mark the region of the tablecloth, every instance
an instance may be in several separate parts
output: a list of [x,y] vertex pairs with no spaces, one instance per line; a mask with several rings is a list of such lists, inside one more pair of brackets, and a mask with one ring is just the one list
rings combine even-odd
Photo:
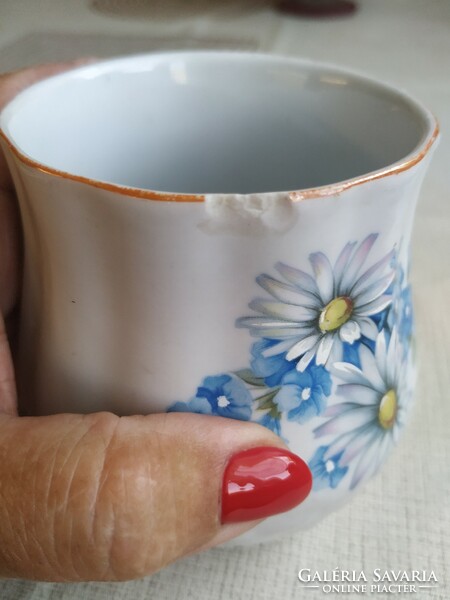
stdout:
[[[2,0],[0,8],[0,70],[51,59],[68,58],[81,53],[103,56],[162,48],[207,47],[254,49],[317,59],[352,67],[405,89],[430,107],[440,120],[443,136],[422,190],[413,239],[413,279],[420,361],[415,410],[401,442],[378,477],[369,482],[350,504],[329,517],[315,528],[271,544],[239,549],[217,549],[180,561],[161,572],[139,581],[126,583],[53,584],[9,580],[0,582],[1,600],[189,600],[276,600],[348,596],[300,587],[298,570],[330,571],[336,568],[365,572],[369,576],[375,570],[432,570],[438,581],[429,588],[400,597],[450,599],[450,172],[450,3],[446,0],[359,0],[359,10],[353,17],[331,20],[300,19],[279,14],[267,0],[194,1],[168,0],[164,3],[127,0],[61,2],[57,0]],[[380,592],[370,597],[390,598],[394,595]]]

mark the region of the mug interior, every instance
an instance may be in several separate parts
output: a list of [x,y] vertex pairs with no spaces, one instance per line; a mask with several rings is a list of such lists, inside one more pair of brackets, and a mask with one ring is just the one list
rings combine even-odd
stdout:
[[430,126],[420,106],[400,92],[362,77],[326,66],[286,58],[247,54],[211,52],[160,54],[118,59],[81,68],[35,85],[13,101],[2,114],[0,127],[20,152],[42,165],[74,175],[125,186],[181,194],[246,193],[286,191],[318,187],[362,176],[394,164],[411,154],[424,141]]

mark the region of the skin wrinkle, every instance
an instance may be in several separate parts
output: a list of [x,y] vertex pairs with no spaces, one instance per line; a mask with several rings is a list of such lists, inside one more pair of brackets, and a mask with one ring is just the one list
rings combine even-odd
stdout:
[[[98,511],[99,503],[105,483],[108,479],[108,473],[106,472],[106,468],[110,451],[113,446],[118,429],[120,425],[120,420],[117,419],[114,427],[110,434],[108,442],[103,452],[103,460],[99,470],[98,484],[96,487],[92,504],[94,509],[93,512],[91,531],[92,539],[95,539],[95,525],[98,519]],[[105,575],[112,572],[114,577],[114,572],[112,569],[111,555],[114,543],[114,539],[116,523],[115,513],[113,509],[113,520],[110,534],[108,534],[109,542],[107,553],[107,561],[105,567]],[[105,534],[105,530],[103,527],[103,535]]]
[[[148,516],[150,520],[150,535],[147,543],[140,552],[134,554],[133,569],[138,576],[145,570],[145,565],[158,564],[165,565],[167,561],[164,555],[164,549],[168,547],[171,534],[174,529],[174,522],[171,518],[172,510],[172,502],[167,499],[167,485],[175,482],[168,475],[167,465],[170,464],[170,454],[167,458],[167,448],[169,444],[173,444],[173,435],[168,435],[165,430],[166,418],[162,419],[163,427],[162,436],[158,431],[154,433],[147,443],[149,449],[148,454],[150,458],[141,472],[136,474],[138,478],[143,478],[146,482],[145,488],[139,491],[138,502],[146,503],[146,499],[141,497],[144,490],[150,505],[154,508]],[[120,564],[120,551],[112,560],[112,565],[116,573],[123,568]],[[125,552],[128,545],[140,542],[125,534],[127,538],[125,545]],[[158,538],[161,534],[161,529],[166,531],[165,544],[158,543]],[[149,421],[149,417],[140,417],[144,423]],[[130,491],[129,478],[125,490]],[[159,483],[159,489],[155,487],[155,481]],[[140,451],[138,446],[135,451]]]
[[[74,480],[76,478],[78,469],[80,462],[84,458],[83,452],[79,452],[74,464],[70,465],[72,474],[67,484],[67,488],[66,495],[62,504],[67,508],[69,504],[69,500],[72,500],[76,498],[77,494],[83,494],[83,491],[81,490],[75,494],[73,490]],[[92,429],[96,428],[96,424],[95,422],[89,427],[88,427],[81,437],[76,441],[71,451],[67,453],[67,459],[66,459],[62,469],[63,470],[74,454],[83,444],[88,436],[92,436]],[[118,417],[112,434],[113,436],[118,424],[119,420]],[[109,441],[103,453],[104,457],[111,441]],[[100,473],[103,470],[105,457],[102,465],[100,468]],[[94,497],[94,505],[96,500]]]
[[[33,504],[33,513],[31,523],[39,523],[40,526],[37,532],[34,528],[29,528],[30,532],[34,532],[34,548],[39,550],[40,553],[51,568],[56,570],[59,563],[58,558],[58,552],[56,547],[55,524],[54,518],[46,519],[47,513],[51,516],[52,510],[51,495],[54,469],[53,464],[58,454],[53,453],[53,463],[48,465],[45,471],[45,474],[48,480],[48,484],[44,493],[44,505],[47,509],[44,516],[34,501]],[[43,477],[41,469],[36,468],[32,470],[33,475],[32,488],[32,492],[31,497],[35,499],[40,497]],[[36,465],[47,464],[48,444],[46,442],[40,450],[43,456],[38,453],[32,456],[29,462],[26,458],[26,463]],[[45,549],[41,547],[39,531],[45,527],[50,543],[49,547]],[[22,526],[22,530],[28,532],[25,521]],[[26,464],[24,464],[24,470],[26,475]],[[28,488],[28,485],[24,485],[23,488]]]
[[[150,564],[151,560],[155,557],[152,553],[154,551],[150,544],[146,547],[145,562],[146,564]],[[153,502],[154,494],[153,474],[151,472],[151,467],[149,470],[149,478],[152,483],[152,493],[150,501]],[[157,438],[158,450],[159,454],[161,451],[161,437],[159,436]],[[163,428],[161,432],[161,436],[164,436],[164,428],[165,422],[163,422]]]
[[[45,498],[44,502],[47,507],[52,508],[51,499],[56,478],[57,481],[56,468],[56,464],[60,455],[60,451],[68,437],[69,439],[72,432],[70,429],[68,433],[66,437],[62,437],[56,447],[52,443],[52,453],[53,459],[49,465],[47,470],[49,474],[48,479],[48,485],[45,494]],[[50,528],[50,539],[56,542],[57,537],[55,534],[57,528],[56,525],[57,517],[60,517],[55,507],[53,517],[48,520],[49,521],[48,525]],[[70,458],[72,452],[67,452],[67,453],[59,473],[64,472],[64,469]],[[68,502],[68,498],[70,491],[70,486],[71,480],[67,489],[67,494],[62,504],[67,510]],[[53,546],[53,552],[56,558],[56,564],[58,564],[58,560],[59,554],[54,544]],[[72,479],[75,472],[76,464],[72,471]],[[45,448],[46,452],[48,452],[48,448]],[[75,444],[78,445],[79,441]]]
[[[23,532],[27,533],[27,529],[24,525],[24,519],[27,513],[20,510],[20,506],[15,503],[11,503],[7,495],[10,488],[10,482],[11,478],[7,472],[7,477],[1,479],[2,488],[1,491],[2,501],[0,505],[3,514],[1,519],[2,527],[6,524],[8,527],[9,539],[14,539],[14,544],[2,544],[1,548],[2,554],[6,554],[7,562],[11,563],[11,558],[15,559],[18,563],[27,562],[33,566],[29,552],[29,547],[25,538],[18,533]],[[10,461],[8,455],[2,451],[2,464],[6,464]],[[18,523],[13,514],[17,510]],[[1,423],[5,419],[1,417]],[[3,450],[3,444],[0,444]],[[11,573],[7,572],[8,576]]]
[[[56,464],[59,454],[61,448],[65,442],[65,438],[63,437],[56,446],[57,447],[53,446],[54,451],[53,454],[53,459],[49,469],[53,476],[49,478],[47,489],[45,493],[45,505],[50,507],[50,496],[51,494],[53,481],[55,476]],[[50,537],[54,543],[56,542],[55,529],[55,518],[51,518],[49,521]],[[56,549],[53,543],[53,550],[55,554],[57,554]],[[32,520],[35,521],[35,519]]]
[[[106,564],[111,578],[120,579],[120,572],[116,565],[122,566],[123,560],[123,555],[117,561],[114,556],[117,552],[121,554],[120,547],[128,533],[128,528],[125,524],[125,535],[124,531],[124,520],[128,521],[129,517],[126,508],[133,505],[133,497],[129,496],[129,491],[136,477],[136,468],[133,464],[131,471],[124,466],[120,470],[115,463],[117,454],[122,452],[121,444],[117,447],[117,436],[122,436],[121,425],[127,421],[118,420],[113,435],[110,439],[107,451],[104,455],[104,459],[99,478],[100,482],[97,492],[96,505],[96,517],[93,523],[93,534],[96,538],[95,529],[99,529],[103,538],[100,544],[106,544],[105,552],[106,558]],[[130,445],[123,449],[125,455],[127,451],[131,456],[135,441],[131,438]],[[119,515],[117,511],[117,505],[116,498],[120,498]],[[107,523],[103,522],[105,514],[108,514]],[[103,521],[99,519],[99,515],[103,515]],[[107,530],[107,538],[107,543],[104,537]]]
[[[37,524],[41,519],[41,514],[39,514],[35,501],[38,477],[39,472],[36,467],[39,463],[39,454],[40,448],[26,448],[26,452],[19,464],[19,471],[16,475],[18,481],[23,482],[25,481],[24,488],[29,489],[30,498],[33,500],[29,512],[17,510],[21,520],[21,525],[17,531],[16,536],[22,545],[23,551],[25,555],[29,553],[28,546],[36,547],[36,540],[35,529],[27,527],[27,520]],[[48,562],[48,552],[45,552],[45,558]],[[21,537],[20,533],[24,534]]]
[[[120,419],[108,413],[102,413],[97,416],[95,421],[90,425],[88,433],[92,436],[102,439],[102,448],[97,454],[96,459],[100,462],[95,468],[95,474],[93,478],[93,485],[89,495],[92,496],[84,510],[86,514],[86,530],[85,535],[89,541],[94,547],[103,548],[103,551],[98,553],[96,560],[100,563],[106,563],[105,571],[111,573],[109,557],[109,553],[114,534],[116,514],[114,502],[112,505],[110,516],[108,520],[112,517],[112,523],[106,527],[104,523],[99,529],[101,533],[99,537],[95,535],[95,525],[98,519],[98,507],[104,486],[108,484],[108,476],[106,470],[106,466],[108,462],[109,450],[114,443],[116,434],[120,425]],[[84,556],[77,551],[77,555],[72,557],[72,561],[75,565],[77,561],[85,561]],[[92,518],[89,523],[89,514],[93,514]],[[119,493],[116,498],[120,498],[124,502]],[[70,499],[74,499],[73,493]],[[105,428],[108,433],[104,432]]]
[[[214,444],[225,442],[227,436],[221,431],[222,427],[233,429],[226,422],[215,428],[218,418],[172,415],[169,420],[161,419],[164,429],[162,435],[147,436],[146,423],[152,420],[157,429],[158,415],[146,418],[122,418],[110,445],[105,469],[111,467],[112,481],[104,481],[97,505],[103,522],[98,523],[100,530],[113,517],[114,531],[111,558],[108,565],[105,544],[97,535],[95,544],[85,538],[87,528],[92,539],[89,513],[90,499],[80,507],[75,506],[59,524],[61,528],[55,531],[56,538],[60,540],[57,551],[61,560],[56,566],[51,552],[46,559],[34,544],[25,561],[33,561],[31,575],[42,578],[42,572],[52,572],[51,580],[67,580],[92,578],[89,573],[96,572],[95,579],[122,580],[145,575],[166,565],[195,547],[202,546],[218,531],[218,516],[211,498],[217,498],[216,482],[221,473],[213,465],[221,464],[223,456],[212,451],[205,462],[209,440],[214,440]],[[99,440],[90,446],[97,434],[94,422],[89,429],[91,436],[86,436],[85,443],[79,444],[80,436],[68,441],[70,453],[76,447],[86,452],[86,456],[99,457]],[[254,433],[252,443],[275,441],[275,437],[256,426],[250,426]],[[208,494],[203,498],[190,493],[187,483],[190,476],[195,487],[209,485]],[[81,424],[86,433],[86,419],[69,414],[63,427],[66,433],[73,430],[72,418]],[[22,428],[22,435],[35,423],[60,421],[59,417],[45,418],[25,418],[26,428]],[[135,490],[135,478],[160,481],[160,486]],[[32,533],[38,541],[42,535],[47,517],[42,513],[40,522]],[[100,470],[97,463],[87,475],[89,481],[87,491],[98,480],[95,472]],[[53,447],[53,440],[50,436],[46,446],[41,447],[42,457]],[[34,491],[36,505],[42,509],[42,491]],[[49,470],[40,457],[39,476]],[[187,434],[193,440],[186,448],[184,444]],[[20,529],[30,525],[26,518],[20,525]],[[184,429],[188,433],[180,440],[179,431]],[[19,463],[30,454],[27,447]],[[214,430],[212,439],[204,432]],[[49,508],[50,514],[55,501],[54,495]],[[101,421],[105,415],[89,418]],[[147,494],[148,489],[155,491],[155,495]],[[66,492],[63,480],[61,494]],[[106,514],[108,504],[113,512]],[[27,512],[18,507],[21,516]],[[192,537],[197,528],[199,537]],[[160,470],[167,475],[163,481]],[[104,433],[101,447],[105,448]],[[39,432],[33,435],[40,440]],[[199,427],[199,436],[194,430]],[[143,462],[139,457],[148,457]]]
[[94,524],[97,518],[97,513],[99,497],[101,493],[101,491],[106,479],[105,470],[108,454],[113,443],[120,422],[118,417],[114,427],[114,428],[110,434],[109,439],[104,449],[103,454],[103,459],[102,464],[99,471],[100,475],[98,479],[98,484],[94,492],[91,507],[92,513],[92,526],[91,524],[92,537],[94,540]]
[[[169,470],[170,475],[166,480],[164,499],[166,510],[165,518],[175,524],[170,541],[167,545],[166,552],[161,552],[160,562],[165,566],[169,561],[168,556],[176,556],[178,551],[184,552],[184,545],[180,544],[181,540],[179,525],[180,508],[179,503],[183,498],[177,496],[173,483],[177,481],[177,474],[175,461],[168,460],[164,466],[165,471]],[[160,440],[158,435],[159,452],[162,452]]]
[[[24,556],[26,557],[28,554],[28,549],[25,543],[21,536],[17,536],[15,528],[12,525],[14,521],[13,515],[11,515],[9,510],[9,506],[6,506],[6,514],[3,518],[3,521],[11,525],[10,529],[10,537],[15,536],[15,542],[20,546],[14,551],[14,545],[9,545],[7,548],[7,552],[9,557],[13,557],[17,562],[21,562]],[[16,510],[16,507],[12,506],[13,510]],[[23,515],[19,514],[23,520]]]
[[[183,498],[177,496],[173,485],[166,485],[165,494],[165,507],[170,506],[170,511],[167,511],[166,518],[175,523],[174,534],[171,539],[168,547],[169,555],[176,555],[178,551],[183,553],[187,549],[185,540],[186,534],[183,537],[180,528],[180,521],[185,527],[189,526],[183,514]],[[178,474],[176,469],[178,461],[167,461],[170,471],[170,477],[166,478],[169,483],[175,482],[179,479]],[[165,435],[165,428],[168,423],[168,419],[169,415],[166,415],[164,419],[163,435]],[[167,556],[162,556],[160,560],[166,565],[168,561]],[[178,454],[178,440],[172,440]],[[158,435],[158,444],[161,445],[161,441]],[[167,470],[167,465],[165,464],[163,469]],[[169,494],[170,501],[166,498]],[[197,448],[191,448],[193,452]],[[163,451],[161,447],[160,452]]]
[[[102,413],[91,423],[82,439],[77,441],[76,448],[83,444],[83,439],[97,437],[95,447],[102,437],[102,449],[96,452],[96,461],[100,461],[95,467],[92,474],[92,491],[89,489],[89,496],[94,496],[94,499],[87,499],[87,503],[83,503],[81,510],[82,522],[85,518],[86,524],[81,538],[87,538],[88,542],[98,549],[95,559],[99,564],[105,562],[105,558],[109,553],[108,547],[111,543],[109,531],[114,531],[115,505],[112,506],[113,524],[107,527],[103,525],[100,529],[100,537],[95,540],[95,529],[96,515],[89,524],[89,516],[92,512],[92,507],[96,511],[100,499],[99,491],[105,484],[105,466],[107,459],[107,450],[115,436],[120,420],[106,413]],[[73,476],[70,483],[70,489],[65,502],[67,512],[61,520],[63,524],[69,516],[74,514],[73,505],[78,496],[85,498],[84,487],[75,494],[72,487],[78,483],[78,469],[81,460],[86,458],[81,451],[73,468]],[[77,564],[86,562],[83,554],[79,552],[77,545],[72,544],[71,562],[78,573]],[[105,427],[108,432],[106,442],[104,431]],[[81,535],[77,526],[76,533]],[[113,427],[111,431],[111,423],[113,423]],[[119,493],[118,499],[122,498]]]
[[[53,521],[71,522],[71,526],[69,534],[65,536],[69,539],[69,546],[74,553],[76,549],[70,542],[73,537],[73,516],[74,518],[72,507],[74,500],[79,496],[85,495],[83,489],[74,492],[74,488],[76,485],[76,481],[80,464],[84,458],[83,453],[79,453],[73,465],[70,465],[71,473],[69,480],[65,483],[66,491],[65,496],[61,503],[65,510],[60,515],[56,509],[53,517]],[[77,577],[79,574],[76,569],[77,560],[73,556],[70,563],[74,570]],[[84,436],[76,443],[75,448],[77,448],[89,434],[89,432],[85,432]],[[54,535],[54,540],[58,537]],[[74,450],[71,453],[72,456]]]

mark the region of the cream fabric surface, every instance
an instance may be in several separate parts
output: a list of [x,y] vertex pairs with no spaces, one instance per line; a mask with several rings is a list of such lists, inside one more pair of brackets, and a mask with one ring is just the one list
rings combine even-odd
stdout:
[[[340,569],[364,570],[369,577],[374,568],[401,570],[433,570],[439,581],[436,587],[401,597],[450,599],[450,195],[450,3],[446,0],[359,0],[360,12],[351,19],[316,21],[283,17],[271,10],[268,2],[252,0],[227,3],[212,0],[189,12],[189,2],[165,1],[179,6],[179,11],[158,10],[158,2],[150,18],[125,18],[107,14],[107,10],[93,11],[89,2],[60,2],[56,0],[0,0],[0,65],[3,70],[47,59],[72,56],[86,48],[89,54],[107,55],[163,47],[226,47],[259,49],[329,61],[355,68],[404,88],[430,106],[440,120],[443,135],[422,191],[413,240],[413,279],[420,361],[415,411],[400,444],[378,477],[371,481],[351,503],[313,529],[273,544],[233,550],[217,549],[184,560],[145,580],[120,584],[52,584],[11,581],[0,582],[0,600],[147,600],[205,600],[246,599],[269,600],[325,597],[321,591],[301,589],[297,576],[299,569],[324,570]],[[393,595],[377,594],[372,598],[387,598]]]

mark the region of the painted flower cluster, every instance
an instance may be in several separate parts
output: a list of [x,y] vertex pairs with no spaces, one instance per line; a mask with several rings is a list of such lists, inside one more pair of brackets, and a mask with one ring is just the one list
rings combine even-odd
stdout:
[[256,280],[264,293],[249,304],[254,314],[239,319],[236,326],[247,329],[256,340],[252,345],[249,367],[235,372],[206,377],[190,400],[173,404],[168,411],[192,412],[258,422],[282,437],[287,423],[308,424],[317,443],[315,453],[308,459],[316,490],[347,485],[351,490],[365,479],[373,475],[398,437],[411,396],[411,383],[407,375],[413,335],[413,321],[410,289],[394,248],[376,261],[369,259],[378,236],[372,233],[359,243],[351,241],[344,246],[333,264],[323,252],[309,255],[309,268],[305,271],[283,263],[275,264],[276,276],[261,274]]

